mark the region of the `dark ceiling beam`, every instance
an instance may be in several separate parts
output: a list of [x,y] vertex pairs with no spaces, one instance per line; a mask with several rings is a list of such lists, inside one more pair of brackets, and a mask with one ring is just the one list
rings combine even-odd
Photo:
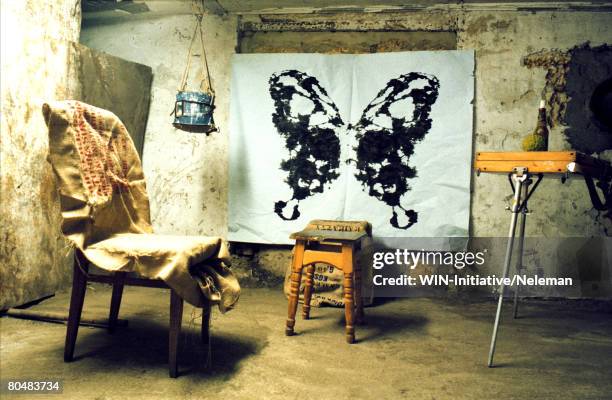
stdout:
[[409,1],[401,0],[262,0],[214,0],[227,12],[233,14],[280,14],[303,13],[333,13],[356,12],[393,12],[443,10],[492,11],[612,11],[612,1],[596,0],[587,1],[583,0],[542,0],[538,1],[528,0],[416,0]]
[[112,0],[82,0],[82,12],[93,12],[116,11],[123,11],[131,14],[135,14],[149,11],[148,6],[143,2],[135,2],[131,0],[118,1]]

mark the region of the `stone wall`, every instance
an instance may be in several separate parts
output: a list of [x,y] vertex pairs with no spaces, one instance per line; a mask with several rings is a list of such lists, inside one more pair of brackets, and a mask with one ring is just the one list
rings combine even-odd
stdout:
[[51,100],[76,99],[113,111],[125,122],[137,146],[141,148],[148,114],[152,74],[149,67],[126,61],[88,48],[77,43],[80,26],[80,5],[78,1],[53,3],[42,1],[34,2],[2,1],[2,75],[1,182],[0,215],[1,219],[0,270],[1,293],[0,309],[21,304],[43,297],[68,284],[72,273],[71,252],[60,231],[60,214],[54,177],[46,158],[48,151],[47,131],[41,112],[42,103]]
[[[209,16],[205,18],[205,36],[217,98],[216,120],[222,131],[206,136],[178,131],[172,127],[169,115],[194,21],[188,14],[170,15],[153,12],[132,16],[111,16],[88,21],[86,16],[81,41],[87,45],[125,58],[152,66],[155,74],[151,115],[146,137],[144,165],[152,198],[154,224],[159,232],[226,235],[227,229],[227,142],[230,58],[245,37],[245,49],[261,46],[280,50],[266,41],[266,32],[295,32],[307,43],[309,32],[320,34],[339,32],[449,32],[455,35],[458,49],[475,49],[476,61],[476,93],[474,113],[474,150],[519,150],[521,137],[534,129],[540,96],[546,95],[547,73],[545,68],[531,68],[524,63],[527,56],[542,50],[558,49],[564,52],[588,42],[594,47],[610,41],[609,28],[612,24],[612,13],[605,11],[540,10],[535,12],[508,7],[472,9],[438,7],[430,10],[405,12],[325,13],[310,12],[283,14],[282,9],[262,16],[254,12],[243,15]],[[562,184],[556,180],[545,180],[532,202],[527,235],[553,237],[609,235],[611,223],[592,208],[583,183],[578,179]],[[483,175],[472,179],[471,235],[480,236],[506,236],[510,214],[505,210],[510,190],[504,177]],[[237,259],[238,271],[244,280],[264,281],[284,270],[289,258],[288,250],[275,248],[251,248],[237,245],[238,253],[245,255]],[[570,149],[565,135],[566,125],[556,124],[551,131],[550,150]],[[556,249],[548,249],[533,259],[549,262]],[[348,36],[344,40],[363,40],[361,35]],[[601,157],[612,158],[609,150],[600,152]],[[610,272],[603,271],[601,276],[609,280]],[[499,273],[496,264],[494,270],[480,273]]]
[[[230,58],[236,46],[236,17],[210,17],[205,20],[204,36],[207,46],[212,82],[217,95],[215,121],[220,130],[209,135],[178,130],[172,124],[173,118],[170,114],[174,107],[175,98],[187,59],[187,53],[196,18],[189,14],[167,15],[152,11],[132,16],[116,14],[89,20],[86,16],[80,41],[87,46],[132,61],[150,66],[153,71],[152,98],[147,127],[143,158],[143,164],[151,204],[152,220],[157,233],[217,235],[225,236],[227,231],[227,189],[228,171],[227,162]],[[194,57],[191,77],[196,76],[200,65],[198,57]],[[197,87],[198,82],[190,79],[190,87]]]
[[78,41],[80,28],[81,10],[79,0],[38,1],[34,0],[20,1],[2,0],[0,6],[1,24],[1,99],[0,192],[0,210],[1,228],[0,257],[2,264],[0,270],[0,308],[19,304],[53,293],[56,288],[68,282],[71,270],[69,266],[69,253],[59,229],[59,207],[51,169],[46,161],[47,149],[46,127],[40,111],[42,103],[49,99],[61,98],[67,96],[68,47],[58,44],[67,41]]

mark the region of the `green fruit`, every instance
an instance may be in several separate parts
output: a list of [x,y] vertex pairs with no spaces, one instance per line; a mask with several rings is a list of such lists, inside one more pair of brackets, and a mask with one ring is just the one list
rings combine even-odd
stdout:
[[522,142],[522,149],[525,151],[545,151],[547,150],[546,146],[546,142],[544,138],[540,135],[529,134],[525,137]]

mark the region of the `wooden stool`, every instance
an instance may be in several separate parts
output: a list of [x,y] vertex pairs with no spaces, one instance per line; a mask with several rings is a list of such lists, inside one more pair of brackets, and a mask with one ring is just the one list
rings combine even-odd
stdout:
[[326,263],[344,272],[343,290],[345,307],[346,339],[348,343],[355,343],[355,337],[354,322],[362,323],[364,316],[361,294],[361,271],[359,266],[355,261],[357,252],[361,247],[361,240],[371,235],[371,225],[367,222],[312,220],[304,230],[292,234],[290,238],[296,240],[293,258],[287,321],[285,334],[289,336],[294,335],[295,318],[298,302],[302,271],[306,266],[306,276],[304,292],[304,302],[302,315],[305,320],[309,318],[312,291],[314,267],[314,263]]

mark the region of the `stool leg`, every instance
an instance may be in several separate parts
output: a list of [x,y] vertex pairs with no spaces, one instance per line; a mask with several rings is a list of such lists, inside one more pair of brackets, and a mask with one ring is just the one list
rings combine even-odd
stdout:
[[364,324],[365,320],[363,305],[362,292],[361,294],[362,286],[361,269],[359,265],[355,264],[354,267],[354,277],[355,309],[356,309],[355,322],[358,324]]
[[306,275],[304,293],[304,302],[302,310],[302,317],[306,320],[310,318],[311,301],[313,289],[313,282],[314,268],[316,267],[312,264],[305,268]]
[[344,297],[345,307],[346,341],[350,344],[355,342],[354,315],[354,304],[353,281],[354,277],[353,270],[353,250],[351,246],[345,243],[342,248],[342,263],[344,275]]
[[355,339],[354,318],[354,310],[353,287],[353,273],[344,273],[344,292],[345,312],[346,334],[346,340],[348,344],[354,343]]
[[285,333],[288,337],[294,334],[295,318],[297,309],[302,268],[303,256],[304,256],[305,242],[297,239],[294,251],[292,266],[292,271],[290,285],[290,292],[288,304],[288,317],[286,323],[286,328]]

